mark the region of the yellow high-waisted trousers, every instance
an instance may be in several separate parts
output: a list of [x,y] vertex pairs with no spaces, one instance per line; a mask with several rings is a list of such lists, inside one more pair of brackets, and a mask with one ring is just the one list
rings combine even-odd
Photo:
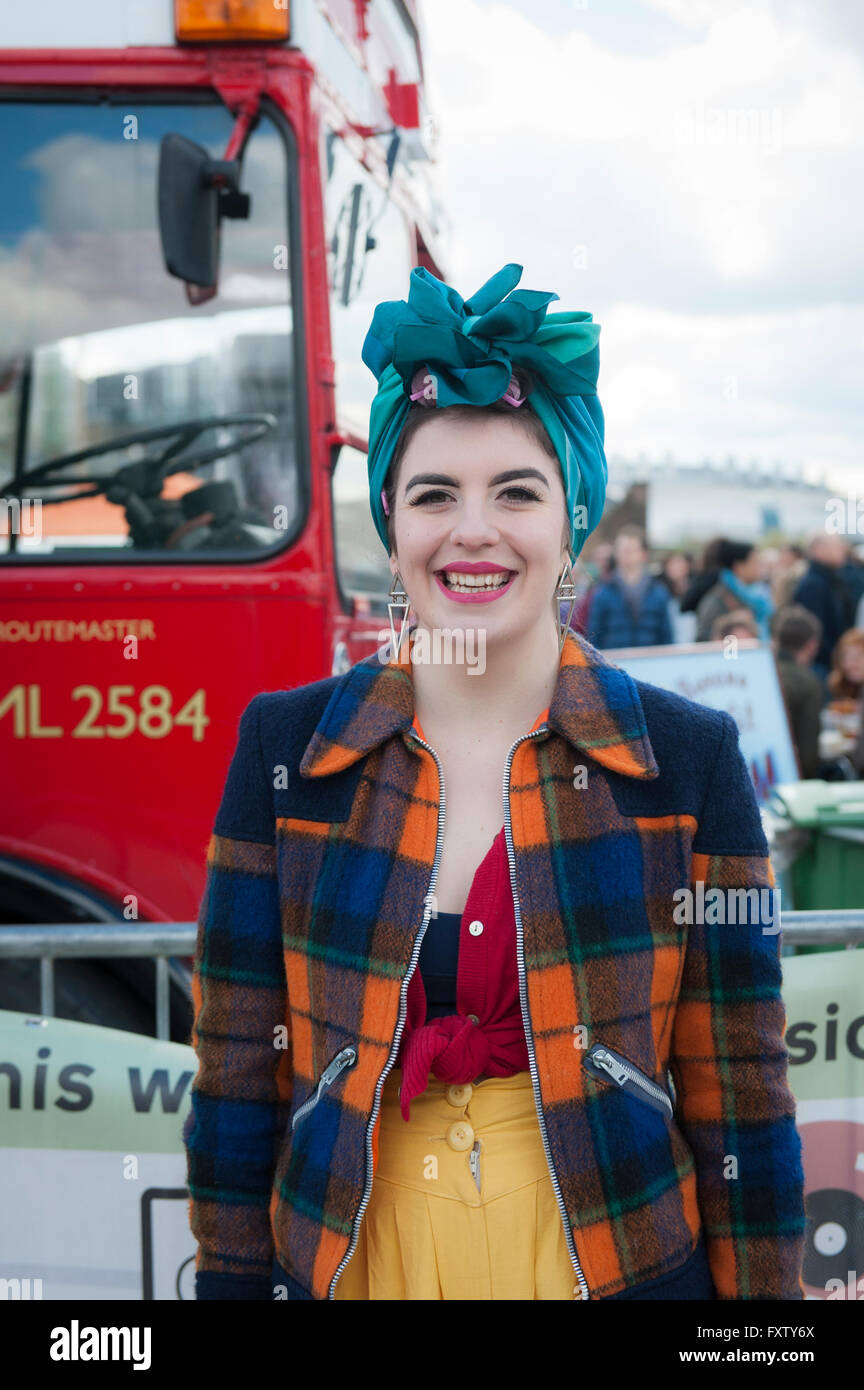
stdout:
[[572,1300],[580,1296],[545,1155],[529,1071],[452,1087],[430,1074],[426,1091],[412,1100],[407,1124],[399,1108],[400,1069],[394,1068],[383,1084],[377,1164],[369,1203],[361,1225],[357,1246],[335,1289],[336,1300]]

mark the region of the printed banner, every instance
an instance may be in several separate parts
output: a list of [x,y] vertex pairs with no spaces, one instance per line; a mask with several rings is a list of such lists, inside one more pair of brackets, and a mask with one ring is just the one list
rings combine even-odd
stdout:
[[800,777],[771,644],[743,639],[729,639],[725,641],[662,647],[607,650],[602,654],[633,677],[730,714],[738,726],[742,753],[749,767],[758,802],[765,805],[776,783],[797,782]]
[[197,1061],[192,1048],[129,1032],[0,1010],[0,1060],[3,1064],[3,1122],[0,1146],[0,1283],[5,1298],[93,1300],[194,1299],[195,1240],[190,1230],[182,1126],[188,1114]]
[[854,950],[783,958],[783,994],[787,1017],[786,1042],[790,1055],[789,1082],[797,1103],[796,1123],[802,1140],[808,1228],[802,1276],[810,1299],[864,1300],[864,953]]

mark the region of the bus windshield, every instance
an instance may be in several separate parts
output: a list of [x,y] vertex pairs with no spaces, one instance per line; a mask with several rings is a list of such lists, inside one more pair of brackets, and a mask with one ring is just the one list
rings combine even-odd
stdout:
[[[296,185],[293,149],[271,116],[263,112],[243,154],[241,189],[252,198],[248,220],[222,220],[218,295],[193,308],[182,283],[166,271],[159,237],[157,183],[161,136],[176,131],[221,160],[235,122],[219,102],[149,102],[139,94],[96,102],[0,101],[0,301],[5,319],[0,337],[0,488],[6,513],[0,522],[0,562],[43,558],[77,563],[130,556],[164,561],[252,558],[292,539],[301,518],[300,439],[293,300],[295,248],[289,244],[289,209]],[[48,461],[83,454],[44,479],[38,472]],[[191,422],[207,425],[201,431],[171,429]],[[103,446],[142,434],[119,449]]]

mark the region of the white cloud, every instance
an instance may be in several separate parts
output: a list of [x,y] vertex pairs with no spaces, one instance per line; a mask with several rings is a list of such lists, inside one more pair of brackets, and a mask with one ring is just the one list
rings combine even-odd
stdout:
[[[767,314],[690,316],[653,310],[636,304],[620,304],[607,316],[600,339],[602,399],[607,420],[607,451],[659,458],[669,449],[680,458],[721,460],[731,454],[792,463],[803,469],[809,462],[840,471],[849,465],[860,428],[860,348],[863,318],[858,307],[837,305]],[[821,349],[827,342],[833,346],[830,355]]]
[[[641,0],[642,7],[680,22],[680,39],[649,55],[616,52],[606,23],[602,44],[592,32],[589,13],[575,13],[570,34],[547,34],[510,5],[483,6],[475,0],[435,0],[435,24],[427,26],[426,66],[433,108],[441,129],[440,183],[453,228],[448,280],[467,296],[507,260],[523,264],[522,286],[557,290],[562,299],[551,308],[589,308],[601,324],[601,392],[610,432],[622,448],[680,454],[745,450],[804,463],[817,455],[840,466],[858,461],[859,401],[844,386],[845,361],[859,361],[862,337],[860,148],[864,137],[864,61],[836,35],[849,16],[835,0],[829,27],[814,0],[787,6],[719,0]],[[731,409],[718,382],[736,372],[745,384]]]
[[730,10],[729,0],[646,0],[649,6],[661,12],[687,28],[700,29]]

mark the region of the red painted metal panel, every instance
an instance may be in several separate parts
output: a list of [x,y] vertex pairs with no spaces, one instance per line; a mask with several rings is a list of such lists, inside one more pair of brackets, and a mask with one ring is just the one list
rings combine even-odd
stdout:
[[[80,86],[183,90],[214,87],[234,111],[258,91],[270,97],[289,121],[297,139],[310,469],[309,519],[297,543],[272,558],[236,564],[0,564],[0,604],[5,672],[0,698],[12,697],[0,724],[0,747],[12,796],[0,802],[0,853],[47,865],[110,896],[119,904],[134,894],[141,918],[188,919],[196,915],[204,880],[204,855],[243,708],[258,691],[292,687],[329,674],[340,608],[332,546],[327,435],[333,424],[332,386],[321,380],[330,349],[322,200],[317,139],[309,104],[314,71],[303,54],[222,48],[218,51],[156,50],[0,53],[0,83],[7,93]],[[138,659],[126,660],[116,634],[116,623],[139,623]]]
[[[204,855],[243,708],[256,692],[297,686],[329,674],[336,640],[346,640],[353,661],[372,650],[381,620],[343,610],[336,583],[329,475],[335,415],[315,68],[306,56],[296,49],[222,45],[214,47],[0,51],[0,94],[28,96],[72,89],[141,89],[177,93],[214,89],[235,113],[260,93],[271,99],[289,122],[297,141],[310,478],[308,519],[298,540],[279,554],[249,564],[0,564],[0,618],[5,671],[0,698],[12,697],[0,724],[0,753],[12,795],[0,800],[0,854],[47,866],[64,878],[93,886],[119,905],[133,894],[140,919],[191,920],[197,912],[204,881]],[[118,623],[139,623],[138,659],[125,659],[122,639],[99,636]],[[331,8],[356,16],[353,0],[342,0]]]

